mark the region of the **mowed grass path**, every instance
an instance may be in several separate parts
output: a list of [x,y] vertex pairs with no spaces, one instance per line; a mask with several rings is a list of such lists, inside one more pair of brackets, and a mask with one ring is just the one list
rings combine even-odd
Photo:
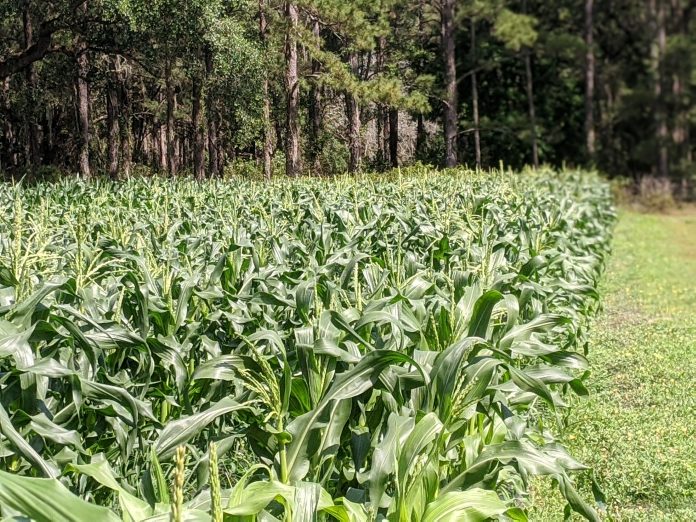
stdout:
[[[614,249],[603,284],[604,310],[594,323],[589,355],[592,373],[587,382],[591,395],[589,399],[576,401],[562,440],[580,461],[592,466],[607,498],[606,519],[626,521],[696,521],[696,210],[671,215],[648,215],[622,210],[615,234]],[[555,521],[563,519],[563,502],[544,485],[534,489],[532,501],[536,507],[529,520]],[[589,486],[582,489],[590,499]]]

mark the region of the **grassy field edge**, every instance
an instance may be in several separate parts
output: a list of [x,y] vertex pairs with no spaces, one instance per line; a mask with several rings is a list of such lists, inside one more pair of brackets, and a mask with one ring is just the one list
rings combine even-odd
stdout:
[[[606,519],[611,520],[642,521],[677,521],[696,520],[696,438],[695,434],[696,398],[693,387],[696,363],[696,211],[691,210],[670,215],[651,215],[622,210],[615,234],[614,249],[602,286],[604,310],[594,322],[590,348],[591,374],[588,380],[590,399],[575,401],[562,440],[576,457],[593,468],[607,498]],[[531,499],[535,507],[529,520],[553,521],[563,519],[563,501],[545,485],[536,484]],[[591,498],[588,485],[580,480],[587,497]]]

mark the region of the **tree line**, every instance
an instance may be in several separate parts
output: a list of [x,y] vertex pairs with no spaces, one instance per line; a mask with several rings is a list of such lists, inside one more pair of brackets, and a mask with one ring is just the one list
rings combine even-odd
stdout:
[[49,176],[54,173],[75,172],[85,179],[97,176],[126,177],[140,170],[204,178],[224,175],[226,169],[272,175],[328,174],[386,169],[418,161],[445,166],[511,166],[570,163],[594,166],[613,175],[657,175],[680,180],[693,177],[696,79],[696,1],[678,0],[434,0],[0,0],[0,170],[9,175]]

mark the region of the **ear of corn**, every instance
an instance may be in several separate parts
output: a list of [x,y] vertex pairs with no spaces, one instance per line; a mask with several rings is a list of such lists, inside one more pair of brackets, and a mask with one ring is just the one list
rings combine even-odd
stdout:
[[553,440],[554,419],[561,421],[565,392],[586,393],[582,380],[588,364],[583,353],[589,319],[599,306],[596,285],[606,258],[613,219],[608,187],[591,173],[450,172],[437,175],[416,169],[394,177],[256,183],[240,181],[199,184],[182,180],[131,180],[119,185],[65,181],[30,187],[0,187],[7,204],[0,213],[0,416],[0,508],[4,517],[21,513],[39,520],[51,520],[51,502],[61,502],[76,514],[103,513],[103,519],[143,520],[147,518],[251,520],[258,516],[298,521],[312,515],[339,520],[523,519],[528,477],[541,474],[554,478],[572,509],[593,520],[596,512],[574,489],[571,474],[584,469]]

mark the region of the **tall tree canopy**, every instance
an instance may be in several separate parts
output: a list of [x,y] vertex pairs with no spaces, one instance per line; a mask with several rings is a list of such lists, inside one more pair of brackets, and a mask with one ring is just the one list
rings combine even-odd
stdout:
[[444,165],[463,163],[480,166],[571,163],[593,165],[613,175],[655,174],[680,180],[694,177],[696,67],[696,2],[685,0],[615,0],[599,3],[589,0],[437,0],[357,0],[0,0],[0,170],[10,175],[48,176],[55,172],[118,177],[145,169],[203,178],[223,175],[226,169],[270,175],[326,174],[393,167],[419,161]]

